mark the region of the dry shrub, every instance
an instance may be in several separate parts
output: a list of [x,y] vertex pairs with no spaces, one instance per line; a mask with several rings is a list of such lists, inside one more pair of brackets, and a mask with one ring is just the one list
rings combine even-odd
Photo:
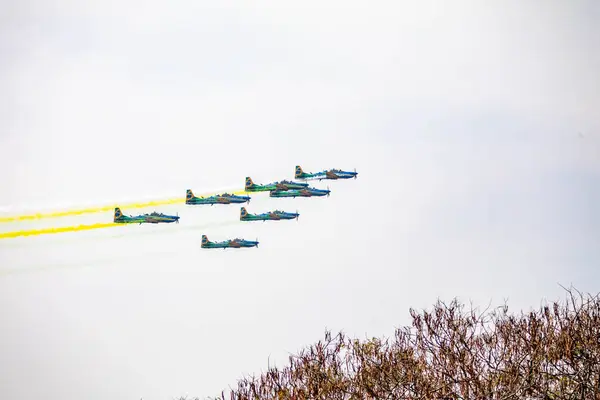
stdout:
[[431,311],[418,312],[411,309],[412,327],[397,329],[393,339],[375,339],[361,341],[348,338],[341,332],[334,336],[327,330],[324,339],[289,358],[289,365],[282,369],[272,367],[258,377],[247,377],[236,382],[238,387],[213,399],[249,400],[268,399],[542,399],[600,399],[600,303],[598,295],[584,295],[574,289],[567,289],[566,301],[540,307],[539,311],[510,315],[506,306],[478,313],[471,307],[467,312],[464,306],[455,300],[448,304],[438,301]]

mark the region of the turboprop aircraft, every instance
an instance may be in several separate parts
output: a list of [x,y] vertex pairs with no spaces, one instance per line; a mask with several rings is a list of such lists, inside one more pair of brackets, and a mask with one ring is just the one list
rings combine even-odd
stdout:
[[313,188],[305,188],[300,190],[294,190],[280,191],[278,190],[270,191],[270,197],[274,197],[278,198],[285,197],[309,197],[318,196],[316,197],[325,196],[330,196],[330,189],[324,190]]
[[240,221],[267,221],[271,220],[275,221],[284,220],[298,219],[299,215],[298,213],[290,213],[282,211],[277,210],[269,212],[258,214],[249,214],[245,207],[241,207],[240,212]]
[[114,208],[114,215],[113,219],[114,223],[136,223],[140,224],[145,223],[170,223],[174,222],[179,223],[180,216],[176,215],[177,216],[166,215],[162,213],[152,212],[154,213],[140,215],[136,216],[127,216],[123,214],[119,207]]
[[218,195],[214,195],[206,198],[202,197],[196,197],[193,193],[191,189],[186,189],[186,204],[191,205],[208,205],[221,204],[244,203],[249,203],[251,198],[248,196],[240,196],[226,193]]
[[355,169],[354,172],[339,170],[341,169],[335,169],[325,170],[320,172],[314,173],[305,173],[302,169],[298,164],[295,168],[295,179],[307,180],[308,179],[317,179],[320,181],[324,179],[332,180],[356,178],[358,174]]
[[248,241],[243,239],[237,238],[231,240],[227,240],[220,242],[213,242],[209,241],[206,235],[202,235],[201,249],[202,248],[210,249],[221,248],[225,249],[228,248],[257,247],[258,247],[259,241]]
[[309,186],[308,183],[301,183],[284,180],[263,185],[264,184],[255,184],[250,177],[246,177],[245,182],[245,192],[256,192],[276,190],[282,190],[301,189]]

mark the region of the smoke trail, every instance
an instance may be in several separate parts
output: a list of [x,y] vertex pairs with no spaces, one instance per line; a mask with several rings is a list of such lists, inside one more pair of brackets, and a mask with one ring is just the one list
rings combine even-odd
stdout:
[[[29,220],[35,220],[47,218],[54,218],[79,215],[102,212],[111,211],[116,207],[127,209],[143,208],[161,205],[176,204],[185,204],[185,197],[176,197],[159,200],[153,200],[142,202],[118,203],[113,203],[101,206],[97,206],[82,208],[48,212],[41,212],[12,216],[0,217],[0,223],[15,222]],[[230,192],[232,194],[240,195],[241,194],[248,194],[244,189]],[[207,197],[208,196],[217,195],[221,193],[210,192],[197,195]]]
[[[134,260],[139,259],[140,253],[123,255],[111,254],[110,256],[101,258],[95,258],[90,260],[71,263],[40,264],[26,267],[10,268],[0,269],[0,276],[4,276],[21,273],[50,271],[69,268],[88,267],[111,263],[117,260]],[[170,248],[172,249],[149,252],[145,255],[151,256],[155,259],[160,258],[178,253],[181,250]]]
[[[173,233],[192,230],[230,226],[239,223],[238,219],[211,223],[207,223],[179,226],[175,227],[171,226],[167,229],[161,230],[129,229],[125,233],[121,233],[112,235],[99,237],[95,236],[68,236],[62,239],[62,243],[72,243],[75,241],[103,240],[104,239],[119,238],[132,235],[149,235]],[[32,230],[0,233],[0,239],[13,238],[21,236],[37,236],[47,234],[65,232],[72,232],[97,229],[120,226],[123,227],[130,225],[136,229],[138,224],[125,224],[103,223],[97,224],[73,226]],[[36,244],[40,242],[16,242],[15,246]]]
[[98,224],[59,227],[38,229],[26,230],[4,232],[0,233],[0,239],[13,238],[21,236],[34,236],[46,234],[51,234],[67,232],[71,232],[88,230],[121,226],[125,224],[105,223],[96,223]]

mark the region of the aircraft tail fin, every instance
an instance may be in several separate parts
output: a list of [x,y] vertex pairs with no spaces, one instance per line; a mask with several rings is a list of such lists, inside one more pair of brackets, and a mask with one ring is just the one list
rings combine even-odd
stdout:
[[202,236],[202,245],[206,245],[210,242],[209,241],[206,235],[204,233]]
[[252,181],[251,177],[246,177],[245,180],[245,188],[248,188],[254,185],[253,181]]
[[240,220],[248,215],[247,209],[245,207],[241,207],[240,212]]
[[191,189],[187,189],[186,192],[186,202],[187,202],[193,199],[194,195]]
[[113,221],[116,222],[119,218],[123,216],[121,209],[119,207],[115,207],[114,212]]
[[297,165],[295,168],[295,178],[298,178],[302,176],[303,172],[303,171],[300,165]]

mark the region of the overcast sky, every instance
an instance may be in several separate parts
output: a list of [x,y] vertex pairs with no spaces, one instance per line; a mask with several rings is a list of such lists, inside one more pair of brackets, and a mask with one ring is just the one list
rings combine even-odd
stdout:
[[[598,292],[600,251],[600,79],[600,3],[592,1],[321,2],[200,2],[27,0],[3,5],[0,21],[0,201],[3,211],[172,195],[242,187],[246,175],[259,183],[292,178],[295,164],[312,173],[331,167],[359,171],[358,180],[314,183],[332,190],[330,198],[270,199],[266,193],[255,195],[247,211],[263,212],[277,208],[301,213],[299,221],[239,223],[239,206],[164,206],[156,210],[181,215],[180,225],[134,226],[0,241],[0,398],[169,400],[178,395],[214,396],[241,376],[266,370],[268,357],[281,366],[289,354],[321,338],[326,327],[362,337],[392,335],[394,327],[410,324],[408,307],[422,308],[455,296],[483,307],[507,302],[515,310],[539,307],[541,300],[564,298],[559,283]],[[1,231],[112,221],[112,212],[61,219],[1,224]],[[261,241],[258,250],[200,250],[201,234],[215,240],[243,237]],[[129,215],[153,210],[122,210]]]

